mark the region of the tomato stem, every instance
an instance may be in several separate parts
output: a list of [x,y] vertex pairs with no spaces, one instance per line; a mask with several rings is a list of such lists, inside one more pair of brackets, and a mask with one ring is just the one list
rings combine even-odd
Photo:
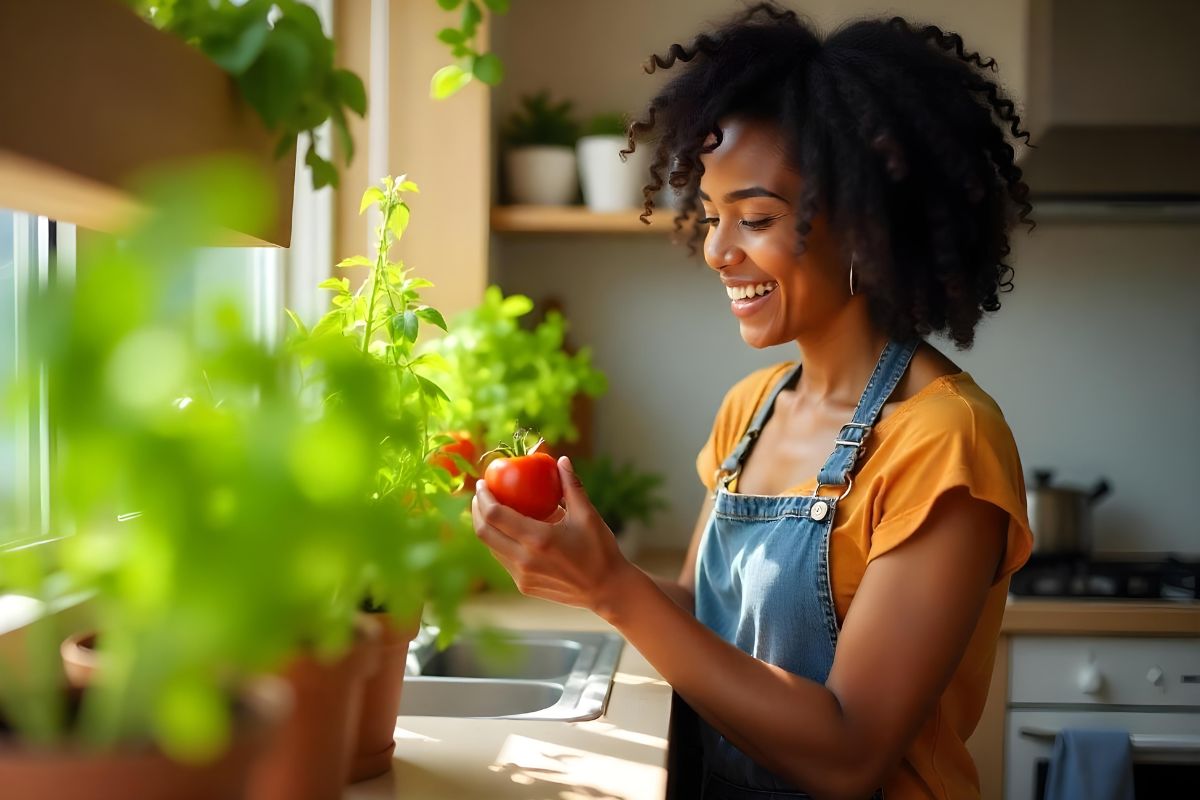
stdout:
[[481,463],[488,456],[496,455],[509,458],[526,456],[534,454],[544,442],[544,438],[539,437],[532,447],[527,445],[528,437],[533,434],[532,430],[521,428],[514,433],[512,444],[501,442],[497,447],[487,452],[480,458]]

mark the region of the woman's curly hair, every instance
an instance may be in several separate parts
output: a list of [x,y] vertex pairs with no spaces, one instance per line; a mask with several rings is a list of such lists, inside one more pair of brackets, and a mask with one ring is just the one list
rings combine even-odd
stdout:
[[824,212],[850,257],[873,320],[896,339],[945,331],[961,349],[971,346],[981,314],[999,309],[999,293],[1013,288],[1008,231],[1019,221],[1033,227],[1028,193],[1010,139],[1029,139],[1012,102],[986,73],[996,69],[995,61],[966,50],[961,37],[931,25],[918,27],[899,17],[851,22],[822,39],[797,14],[771,3],[758,3],[713,32],[699,35],[689,46],[671,45],[666,55],[653,55],[644,67],[649,74],[685,61],[686,66],[653,98],[642,118],[629,124],[627,155],[641,140],[654,146],[642,217],[648,225],[656,194],[667,182],[680,198],[674,221],[676,232],[691,228],[688,243],[693,253],[704,234],[698,197],[703,155],[721,143],[718,121],[730,115],[775,121],[784,136],[790,165],[805,178],[796,216],[802,251],[815,213]]

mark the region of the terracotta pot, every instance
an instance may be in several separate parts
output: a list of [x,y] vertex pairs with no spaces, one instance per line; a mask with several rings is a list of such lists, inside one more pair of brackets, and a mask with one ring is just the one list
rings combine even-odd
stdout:
[[356,639],[352,648],[337,661],[326,663],[309,654],[295,658],[282,675],[295,693],[295,713],[256,768],[251,780],[251,800],[339,800],[348,777],[359,720],[360,700],[363,682],[377,669],[379,624],[364,615],[357,622]]
[[76,633],[64,640],[60,646],[60,654],[69,687],[82,689],[90,684],[97,665],[97,655],[95,649],[97,634],[93,632]]
[[416,615],[408,622],[398,622],[385,612],[367,615],[379,621],[381,632],[379,640],[380,666],[375,675],[365,682],[360,700],[360,720],[350,776],[350,781],[355,782],[379,776],[390,769],[395,744],[394,731],[401,698],[407,655],[410,643],[419,631],[420,615]]
[[291,706],[287,685],[277,679],[261,679],[248,686],[240,695],[238,722],[232,743],[222,756],[208,764],[192,765],[176,763],[151,746],[127,746],[105,752],[86,751],[71,747],[33,748],[15,739],[0,718],[0,794],[6,800],[161,800],[242,800],[248,797],[248,782],[254,764],[277,733]]

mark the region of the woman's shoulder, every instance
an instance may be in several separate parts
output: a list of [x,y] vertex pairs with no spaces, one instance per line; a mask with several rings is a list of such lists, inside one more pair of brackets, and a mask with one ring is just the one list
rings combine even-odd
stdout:
[[891,438],[910,441],[957,440],[973,445],[986,438],[993,446],[1012,444],[1012,433],[1000,407],[994,398],[978,384],[968,372],[961,371],[936,377],[914,395],[905,400],[893,414],[878,427]]

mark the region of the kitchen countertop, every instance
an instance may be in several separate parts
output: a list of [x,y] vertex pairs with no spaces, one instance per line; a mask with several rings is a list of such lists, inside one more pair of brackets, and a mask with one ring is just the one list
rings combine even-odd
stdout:
[[[391,773],[348,787],[343,800],[408,800],[543,799],[623,798],[627,800],[661,800],[665,794],[667,734],[671,689],[637,651],[626,645],[622,651],[606,713],[597,720],[573,723],[518,720],[398,717],[397,744]],[[480,595],[464,608],[464,619],[471,625],[490,623],[503,628],[611,631],[605,622],[591,613],[517,595]]]
[[1039,634],[1048,635],[1158,636],[1200,636],[1200,601],[1135,601],[1009,597],[1002,626],[1002,633],[1009,635]]
[[[574,723],[540,721],[398,717],[396,750],[391,773],[347,788],[343,800],[450,800],[488,798],[581,800],[585,798],[622,798],[626,800],[662,800],[666,784],[666,755],[671,689],[636,650],[624,646],[605,716],[593,721]],[[1001,633],[1008,635],[1200,636],[1200,602],[1133,602],[1021,598],[1009,597]],[[486,594],[468,603],[463,612],[467,624],[522,629],[611,630],[603,621],[588,612],[517,595]],[[676,575],[684,555],[677,551],[649,551],[638,562],[653,574]]]

